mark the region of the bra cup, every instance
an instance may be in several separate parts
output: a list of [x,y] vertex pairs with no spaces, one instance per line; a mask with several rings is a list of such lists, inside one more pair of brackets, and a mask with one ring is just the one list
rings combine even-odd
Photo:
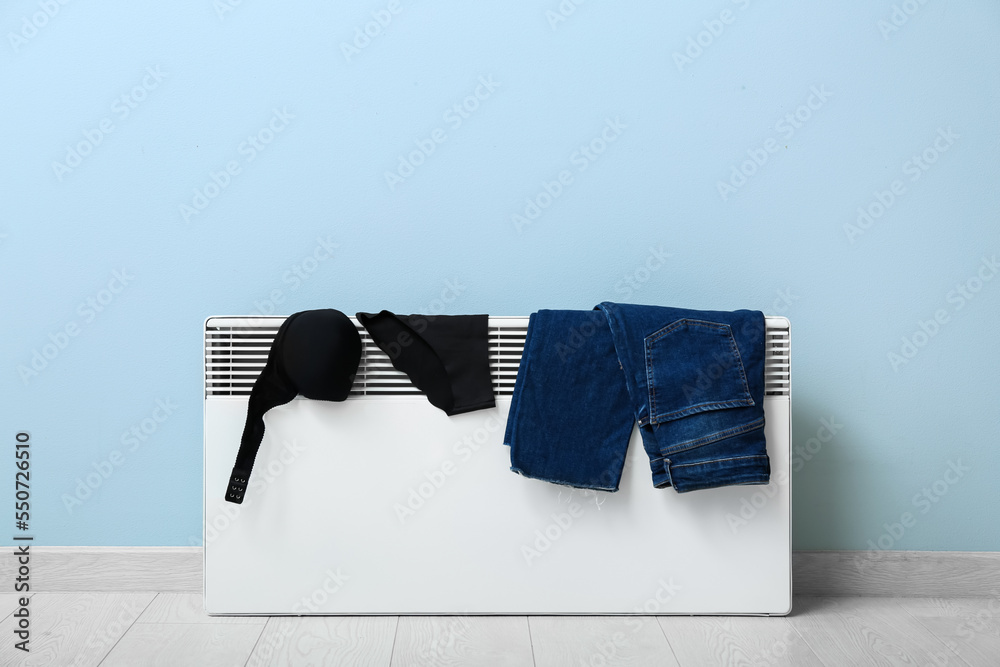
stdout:
[[355,326],[345,314],[333,309],[303,311],[290,326],[284,339],[281,359],[284,372],[292,384],[303,397],[316,400],[344,401],[349,393],[360,362],[361,352],[361,340]]
[[225,501],[241,505],[246,493],[251,472],[265,432],[264,414],[271,408],[286,404],[300,394],[312,400],[344,401],[349,394],[360,362],[362,348],[360,336],[355,326],[346,315],[334,308],[293,313],[281,324],[272,343],[264,368],[256,379],[248,401],[247,416],[239,449],[226,491]]

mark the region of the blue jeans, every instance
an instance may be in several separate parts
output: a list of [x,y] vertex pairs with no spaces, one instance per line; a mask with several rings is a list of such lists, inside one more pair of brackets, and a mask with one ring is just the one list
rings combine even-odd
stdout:
[[729,485],[768,483],[770,471],[764,436],[764,390],[765,322],[761,311],[706,311],[604,302],[591,311],[541,310],[531,315],[503,441],[511,448],[511,469],[525,476],[582,488],[617,491],[633,426],[638,422],[643,446],[649,458],[655,488],[671,486],[678,492]]

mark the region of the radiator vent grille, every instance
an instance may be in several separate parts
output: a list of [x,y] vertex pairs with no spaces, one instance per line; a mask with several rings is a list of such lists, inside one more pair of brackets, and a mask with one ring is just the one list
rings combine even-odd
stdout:
[[[205,388],[207,396],[247,396],[266,362],[272,341],[285,317],[236,318],[220,317],[208,319],[205,332]],[[495,394],[500,396],[512,394],[527,328],[528,317],[490,317],[489,322],[489,347],[491,374]],[[377,347],[365,329],[352,317],[361,337],[363,349],[361,361],[350,396],[396,395],[420,394],[405,374],[393,368],[387,355]]]
[[[264,367],[272,341],[285,317],[260,317],[256,318],[217,317],[207,320],[205,331],[205,396],[248,396],[257,377]],[[489,317],[489,344],[491,373],[495,395],[508,396],[512,394],[527,329],[528,317]],[[350,396],[403,395],[419,394],[406,375],[392,367],[387,355],[378,348],[363,327],[352,317],[362,339],[363,349],[362,357]],[[767,326],[767,358],[765,370],[767,395],[789,395],[789,332],[786,320],[769,320]]]
[[783,318],[766,318],[766,325],[765,390],[765,395],[772,396],[790,396],[790,333],[788,321]]

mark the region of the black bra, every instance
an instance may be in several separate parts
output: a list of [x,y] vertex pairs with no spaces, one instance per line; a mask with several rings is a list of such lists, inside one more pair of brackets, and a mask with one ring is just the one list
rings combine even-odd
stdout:
[[256,380],[250,395],[245,427],[225,499],[240,505],[245,495],[250,474],[265,431],[263,416],[269,409],[290,402],[298,393],[313,400],[344,401],[349,394],[361,357],[361,339],[354,324],[342,312],[332,309],[295,312],[283,322],[274,339],[264,368]]
[[[355,326],[345,314],[333,309],[296,312],[283,321],[274,339],[265,366],[254,385],[249,398],[246,424],[225,497],[228,502],[242,504],[248,482],[265,430],[263,416],[269,409],[289,402],[299,394],[314,400],[344,401],[348,396],[360,362],[361,340]],[[408,376],[415,387],[426,394],[431,404],[452,415],[495,406],[489,363],[487,315],[428,316],[424,315],[397,315],[384,310],[377,314],[358,313],[357,317],[380,349],[387,354],[393,366]]]

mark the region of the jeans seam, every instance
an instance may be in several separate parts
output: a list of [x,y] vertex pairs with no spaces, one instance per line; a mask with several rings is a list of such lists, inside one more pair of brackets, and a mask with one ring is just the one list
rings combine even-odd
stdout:
[[[715,409],[724,409],[742,407],[751,407],[755,405],[752,397],[744,399],[731,399],[724,401],[720,401],[706,402],[694,405],[672,412],[656,416],[656,422],[651,419],[650,423],[656,424]],[[694,408],[700,408],[695,411]]]
[[652,420],[656,412],[656,388],[653,379],[653,352],[651,346],[645,346],[647,369],[647,382],[650,407],[650,419]]
[[705,320],[698,320],[687,318],[681,318],[663,327],[659,330],[650,335],[651,343],[657,341],[668,333],[667,329],[675,328],[682,323],[686,323],[696,326],[701,326],[709,328],[714,327],[721,329],[728,329],[731,337],[731,328],[728,324],[722,323],[718,323]]
[[749,389],[745,373],[745,369],[742,358],[730,327],[729,336],[730,334],[730,342],[739,364],[740,373],[743,384],[745,395],[749,401],[749,405],[755,405]]
[[677,464],[673,467],[686,467],[691,466],[704,465],[723,461],[743,459],[759,459],[761,458],[766,459],[767,455],[748,455],[746,456],[728,457],[700,462],[681,464]]
[[717,432],[709,436],[684,442],[665,448],[661,449],[661,454],[670,454],[718,442],[737,435],[741,435],[764,427],[764,418],[762,417],[752,422],[729,429]]

